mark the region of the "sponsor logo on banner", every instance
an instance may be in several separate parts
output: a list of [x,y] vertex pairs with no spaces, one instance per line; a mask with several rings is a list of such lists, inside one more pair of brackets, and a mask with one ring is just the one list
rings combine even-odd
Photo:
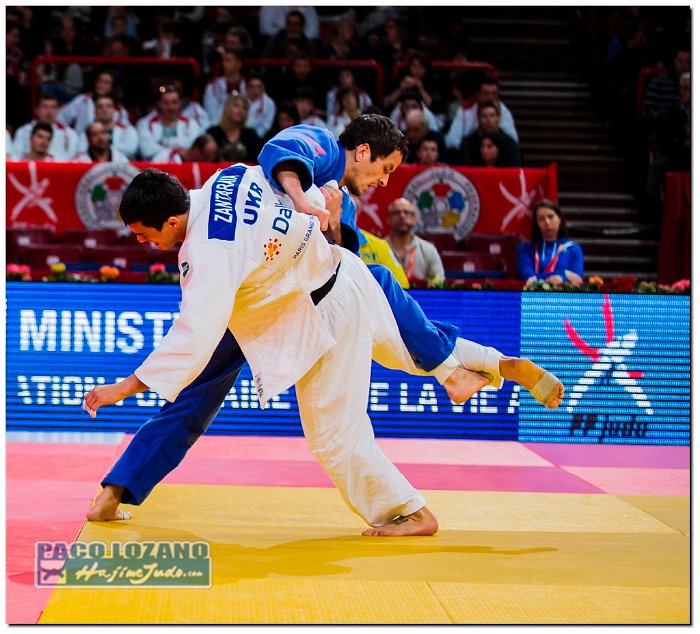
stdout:
[[471,181],[463,174],[450,168],[436,167],[421,172],[409,181],[402,196],[412,201],[418,209],[416,230],[419,232],[454,233],[457,239],[462,239],[471,233],[479,218],[480,202],[478,193]]
[[133,178],[138,174],[139,170],[129,163],[97,163],[85,172],[78,183],[75,193],[75,205],[78,215],[87,229],[110,229],[123,230],[124,226],[118,214],[118,209],[123,193]]

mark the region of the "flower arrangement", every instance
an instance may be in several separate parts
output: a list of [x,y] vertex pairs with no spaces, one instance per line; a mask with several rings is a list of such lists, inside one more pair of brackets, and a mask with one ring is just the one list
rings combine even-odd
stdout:
[[106,282],[108,283],[116,281],[120,273],[119,268],[113,266],[105,265],[99,269],[99,280],[102,282]]
[[11,263],[6,266],[6,281],[31,281],[31,268],[27,265],[23,265]]
[[146,280],[148,283],[161,284],[173,284],[179,282],[179,275],[176,273],[169,273],[167,270],[165,265],[161,263],[155,263],[150,266],[148,272]]
[[78,274],[68,273],[66,265],[61,262],[57,262],[49,266],[49,275],[41,277],[43,282],[71,282],[88,283],[97,281],[94,277],[90,277]]

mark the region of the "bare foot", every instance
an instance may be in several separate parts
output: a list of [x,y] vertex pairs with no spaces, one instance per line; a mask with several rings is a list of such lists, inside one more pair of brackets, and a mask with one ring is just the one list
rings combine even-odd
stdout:
[[485,377],[477,373],[458,366],[444,383],[443,386],[451,400],[456,403],[463,403],[468,400],[471,396],[485,386],[489,384],[490,379]]
[[435,534],[438,529],[438,521],[426,506],[407,516],[399,516],[384,526],[367,528],[362,534],[364,536],[429,536]]
[[[528,359],[524,358],[507,357],[505,356],[501,358],[499,366],[501,376],[506,379],[515,381],[530,391],[545,373],[545,370]],[[563,400],[565,390],[563,384],[559,382],[545,399],[544,405],[549,408],[555,408],[559,406]]]
[[121,501],[121,497],[124,489],[122,486],[107,485],[98,495],[93,501],[92,505],[86,516],[87,521],[105,521],[128,520],[132,516],[127,512],[123,511],[118,508]]

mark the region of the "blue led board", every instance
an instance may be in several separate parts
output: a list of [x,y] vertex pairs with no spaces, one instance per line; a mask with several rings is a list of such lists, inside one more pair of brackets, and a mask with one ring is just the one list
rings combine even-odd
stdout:
[[519,440],[525,441],[611,443],[690,444],[690,304],[688,296],[524,293],[522,297],[521,353],[555,373],[565,385],[566,395],[561,407],[543,417],[540,405],[526,391],[521,400]]
[[[603,372],[599,386],[581,391],[593,362],[574,345],[563,323],[567,319],[582,341],[598,349],[605,346],[606,332],[602,315],[603,296],[444,291],[416,291],[412,293],[431,318],[458,324],[462,335],[511,355],[525,354],[560,375],[567,387],[567,400],[557,412],[545,410],[515,384],[507,382],[501,390],[487,387],[463,405],[454,405],[433,378],[410,376],[374,365],[368,407],[377,435],[443,438],[469,438],[569,442],[615,442],[689,444],[689,297],[611,296],[610,305],[615,318],[615,335],[624,343],[626,371],[612,363],[609,380]],[[79,410],[83,397],[93,386],[128,376],[154,348],[177,316],[180,292],[177,286],[20,283],[7,283],[6,406],[8,430],[134,431],[165,402],[152,392],[134,396],[115,406],[102,408],[94,421]],[[249,370],[246,365],[208,433],[297,435],[302,433],[293,388],[273,400],[267,410],[260,410]],[[624,334],[633,329],[637,336],[633,348]],[[618,382],[615,372],[631,371]]]

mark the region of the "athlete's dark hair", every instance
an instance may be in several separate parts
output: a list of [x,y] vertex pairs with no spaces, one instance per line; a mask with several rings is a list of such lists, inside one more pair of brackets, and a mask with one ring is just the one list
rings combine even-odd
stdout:
[[119,209],[119,215],[126,226],[138,221],[146,227],[151,227],[160,230],[169,217],[183,214],[187,212],[190,206],[189,195],[175,178],[164,172],[154,169],[147,169],[137,175],[128,186],[122,197]]
[[533,215],[531,237],[532,244],[535,244],[543,238],[537,220],[537,210],[541,208],[545,208],[553,210],[556,213],[560,220],[560,225],[557,238],[569,235],[568,232],[565,219],[559,206],[550,199],[543,198],[537,202],[533,207]]
[[345,148],[352,149],[366,142],[370,147],[372,162],[378,158],[384,158],[398,150],[406,160],[408,152],[408,145],[405,137],[392,120],[385,116],[376,114],[364,114],[351,121],[338,138]]

